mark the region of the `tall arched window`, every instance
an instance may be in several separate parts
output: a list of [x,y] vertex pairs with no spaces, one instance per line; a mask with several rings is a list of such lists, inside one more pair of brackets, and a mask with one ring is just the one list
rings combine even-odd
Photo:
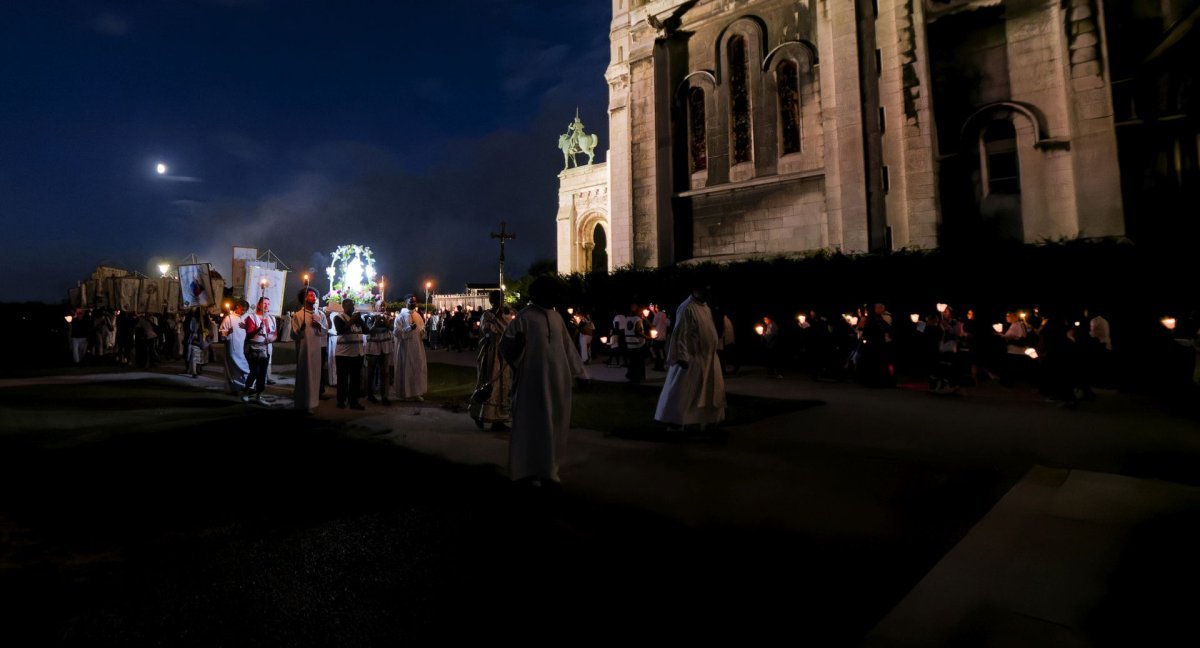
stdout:
[[703,89],[694,87],[688,91],[688,119],[689,149],[692,173],[707,169],[706,117],[705,112],[705,94]]
[[1016,144],[1016,133],[1013,123],[1008,120],[999,120],[991,123],[982,131],[980,140],[982,163],[982,170],[985,175],[982,185],[986,195],[997,194],[1021,194],[1018,152]]
[[788,60],[784,60],[776,67],[776,82],[778,90],[780,124],[781,150],[782,154],[797,153],[801,151],[801,112],[799,82],[799,68],[795,62]]
[[746,162],[752,160],[752,140],[751,103],[748,83],[747,56],[747,42],[742,35],[731,37],[728,43],[728,51],[731,115],[731,144],[733,163]]

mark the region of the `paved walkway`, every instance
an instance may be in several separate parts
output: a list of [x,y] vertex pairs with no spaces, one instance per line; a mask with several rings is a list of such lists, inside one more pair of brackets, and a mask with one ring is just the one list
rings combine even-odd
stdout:
[[[1134,531],[1160,516],[1200,510],[1200,490],[1193,485],[1200,474],[1200,428],[1192,421],[1167,416],[1134,397],[1109,393],[1078,411],[1066,411],[1041,402],[1026,390],[981,389],[965,398],[938,397],[918,389],[869,390],[850,384],[815,383],[803,378],[771,379],[753,368],[726,383],[731,393],[812,401],[821,405],[729,430],[728,443],[628,441],[587,430],[573,430],[562,473],[569,492],[597,502],[648,511],[681,524],[699,528],[780,529],[800,537],[818,537],[832,545],[888,545],[925,537],[924,550],[939,547],[931,530],[939,525],[937,506],[983,507],[961,541],[939,549],[927,572],[868,637],[869,645],[1085,645],[1096,629],[1091,614],[1112,594],[1107,589],[1123,568],[1121,549]],[[350,422],[363,437],[382,438],[422,453],[503,473],[507,455],[507,435],[479,431],[465,414],[421,403],[370,408],[362,413],[335,409],[326,401],[317,414]],[[224,389],[219,362],[195,380],[171,370],[0,381],[0,386],[162,378],[215,391]],[[430,351],[428,361],[471,366],[474,354]],[[271,406],[290,407],[288,379],[277,375],[281,383],[269,389]],[[593,380],[622,381],[624,370],[593,364],[587,368]],[[989,494],[987,484],[1005,483],[1003,473],[1019,466],[1011,491]],[[647,384],[660,383],[664,374],[649,371]],[[961,488],[967,501],[955,502],[949,493]]]

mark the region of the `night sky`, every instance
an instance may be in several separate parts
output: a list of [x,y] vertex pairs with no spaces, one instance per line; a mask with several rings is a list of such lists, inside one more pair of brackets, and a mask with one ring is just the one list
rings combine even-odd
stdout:
[[[193,251],[228,278],[232,245],[274,250],[293,270],[289,280],[312,267],[323,280],[329,253],[341,243],[372,246],[391,299],[432,279],[444,291],[459,291],[467,281],[495,281],[497,248],[487,235],[505,218],[519,238],[509,246],[508,276],[520,276],[535,259],[554,258],[557,179],[563,159],[555,144],[579,108],[584,123],[608,149],[605,83],[611,3],[597,0],[439,0],[435,2],[301,2],[277,0],[186,0],[107,3],[18,0],[0,4],[0,213],[7,250],[0,257],[0,300],[60,300],[101,261],[152,275],[161,258],[177,262]],[[167,178],[154,174],[159,160],[171,167]]]

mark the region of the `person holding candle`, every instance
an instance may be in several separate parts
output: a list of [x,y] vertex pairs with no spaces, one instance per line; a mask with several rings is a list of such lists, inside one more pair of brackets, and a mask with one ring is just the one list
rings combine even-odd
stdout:
[[322,385],[324,358],[326,351],[329,322],[323,310],[316,307],[319,296],[317,290],[306,286],[298,296],[302,308],[291,315],[291,327],[297,350],[297,364],[293,397],[296,409],[310,413],[319,405],[319,396]]

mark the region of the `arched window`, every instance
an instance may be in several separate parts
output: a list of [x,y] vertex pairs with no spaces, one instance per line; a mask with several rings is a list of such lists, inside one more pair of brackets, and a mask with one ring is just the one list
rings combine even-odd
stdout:
[[781,151],[783,155],[801,152],[801,113],[799,79],[799,68],[795,62],[788,60],[784,60],[776,67],[776,83],[778,91],[780,123]]
[[728,52],[730,95],[732,160],[735,164],[752,160],[752,137],[751,104],[748,79],[747,58],[747,43],[745,37],[738,35],[732,37],[728,42]]
[[702,88],[693,87],[688,92],[688,118],[689,148],[692,173],[707,169],[707,145],[705,103],[705,94]]
[[997,120],[988,125],[982,132],[980,138],[983,178],[982,186],[986,195],[997,194],[1007,194],[1012,195],[1021,193],[1019,166],[1015,128],[1010,120]]

